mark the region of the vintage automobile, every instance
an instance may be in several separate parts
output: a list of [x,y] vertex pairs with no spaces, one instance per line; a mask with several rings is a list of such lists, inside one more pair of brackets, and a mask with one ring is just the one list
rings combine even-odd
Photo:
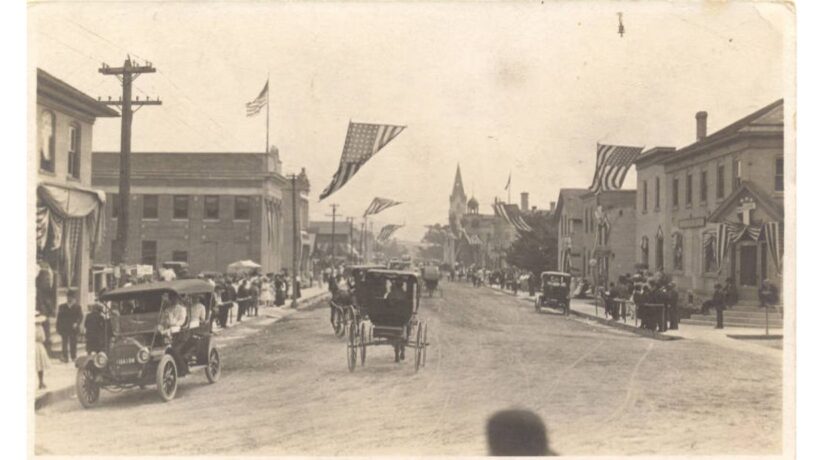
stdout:
[[362,307],[365,314],[356,322],[351,322],[348,327],[347,344],[347,361],[350,372],[355,370],[359,350],[361,365],[365,366],[367,347],[372,346],[388,345],[393,347],[395,363],[405,359],[405,348],[410,347],[415,349],[415,372],[425,366],[427,343],[427,323],[418,317],[418,309],[420,302],[420,286],[418,275],[412,272],[378,269],[369,269],[365,275],[365,287]]
[[536,312],[540,312],[542,307],[549,307],[562,308],[566,314],[569,311],[571,275],[569,273],[549,271],[541,273],[541,292],[536,296],[535,303],[535,308]]
[[[211,314],[214,304],[214,287],[204,280],[191,279],[133,285],[106,292],[101,297],[108,315],[105,345],[104,350],[76,359],[76,392],[81,405],[86,408],[94,407],[100,400],[100,390],[116,391],[137,387],[142,388],[154,384],[159,395],[164,402],[175,397],[181,370],[188,368],[190,373],[202,368],[209,383],[217,383],[221,372],[221,356],[212,339],[212,321]],[[185,323],[179,327],[172,328],[169,335],[160,332],[162,305],[170,299],[178,298],[187,311]],[[205,307],[205,311],[194,311],[199,302]]]

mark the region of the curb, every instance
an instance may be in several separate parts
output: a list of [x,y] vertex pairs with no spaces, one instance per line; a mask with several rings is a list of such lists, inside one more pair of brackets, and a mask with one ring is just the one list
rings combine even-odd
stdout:
[[[62,388],[51,390],[35,396],[34,407],[36,411],[51,404],[73,398],[75,397],[75,389],[73,384]],[[309,308],[322,301],[331,297],[331,293],[325,291],[310,297],[302,298],[298,300],[298,305],[296,310],[303,310]],[[244,324],[251,324],[250,321]],[[278,318],[276,322],[282,319]],[[237,327],[235,324],[232,328]]]
[[[595,321],[603,325],[616,328],[648,338],[663,341],[682,340],[682,337],[672,336],[641,328],[631,325],[617,322],[591,314],[578,311],[571,308],[569,310],[570,314],[582,318]],[[509,295],[514,296],[511,292],[493,287],[489,286],[484,286]],[[533,299],[521,297],[516,297],[517,300],[527,301],[531,303]]]

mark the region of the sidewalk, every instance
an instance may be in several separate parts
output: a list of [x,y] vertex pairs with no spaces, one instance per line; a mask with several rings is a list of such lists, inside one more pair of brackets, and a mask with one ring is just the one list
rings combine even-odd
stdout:
[[[763,340],[780,340],[783,336],[783,329],[770,329],[770,336],[765,336],[765,328],[748,328],[734,327],[719,329],[712,327],[697,325],[679,324],[679,330],[669,330],[663,333],[646,330],[635,325],[635,320],[629,317],[625,321],[608,319],[602,307],[596,307],[592,299],[573,299],[571,303],[570,314],[582,318],[595,321],[608,326],[617,328],[658,340],[677,340],[681,339],[702,341],[729,348],[748,351],[764,355],[779,356],[784,352],[780,349],[772,348],[742,339]],[[517,297],[521,300],[534,304],[535,296],[529,296],[528,292],[519,291]],[[503,290],[497,286],[483,286],[508,295],[513,295],[510,290]]]
[[[330,294],[327,289],[320,287],[301,289],[301,297],[298,301],[297,309],[288,308],[292,300],[287,298],[287,303],[281,307],[259,307],[259,316],[244,317],[241,322],[234,322],[224,329],[215,325],[213,335],[215,342],[219,345],[242,338],[257,332],[256,325],[262,327],[278,321],[293,314],[298,310],[307,308],[328,298]],[[76,370],[74,362],[64,363],[58,359],[51,361],[51,367],[45,371],[44,381],[47,387],[45,390],[37,390],[35,394],[35,411],[49,404],[66,399],[76,399],[75,386]],[[78,344],[78,356],[85,355],[85,344]],[[33,385],[37,384],[36,374],[32,379]]]

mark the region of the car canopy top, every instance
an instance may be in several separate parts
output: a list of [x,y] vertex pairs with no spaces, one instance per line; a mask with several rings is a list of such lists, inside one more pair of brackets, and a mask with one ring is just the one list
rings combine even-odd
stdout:
[[198,279],[180,280],[140,284],[119,288],[105,293],[101,296],[101,300],[106,301],[124,299],[140,295],[152,293],[174,293],[180,295],[191,295],[211,293],[214,291],[214,287],[209,282]]

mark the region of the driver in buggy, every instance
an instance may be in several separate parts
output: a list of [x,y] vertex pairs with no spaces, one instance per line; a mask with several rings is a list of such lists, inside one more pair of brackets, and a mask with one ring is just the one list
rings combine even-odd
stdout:
[[[403,311],[411,309],[411,305],[407,309],[407,294],[404,289],[404,284],[403,280],[397,279],[392,281],[391,287],[384,297],[387,301],[389,307],[394,314],[392,321],[396,324],[390,324],[397,327],[404,326],[404,335],[408,337],[409,331],[408,325],[405,324],[407,315],[410,311]],[[395,362],[405,359],[405,348],[403,344],[405,337],[404,339],[394,344]]]
[[187,316],[187,310],[179,296],[175,292],[170,295],[163,294],[161,301],[161,314],[160,323],[158,326],[158,332],[164,336],[167,342],[171,344],[170,354],[174,357],[176,363],[180,368],[180,375],[185,376],[188,372],[188,363],[183,357],[184,348],[187,346],[191,335],[188,330],[180,330],[186,324]]

